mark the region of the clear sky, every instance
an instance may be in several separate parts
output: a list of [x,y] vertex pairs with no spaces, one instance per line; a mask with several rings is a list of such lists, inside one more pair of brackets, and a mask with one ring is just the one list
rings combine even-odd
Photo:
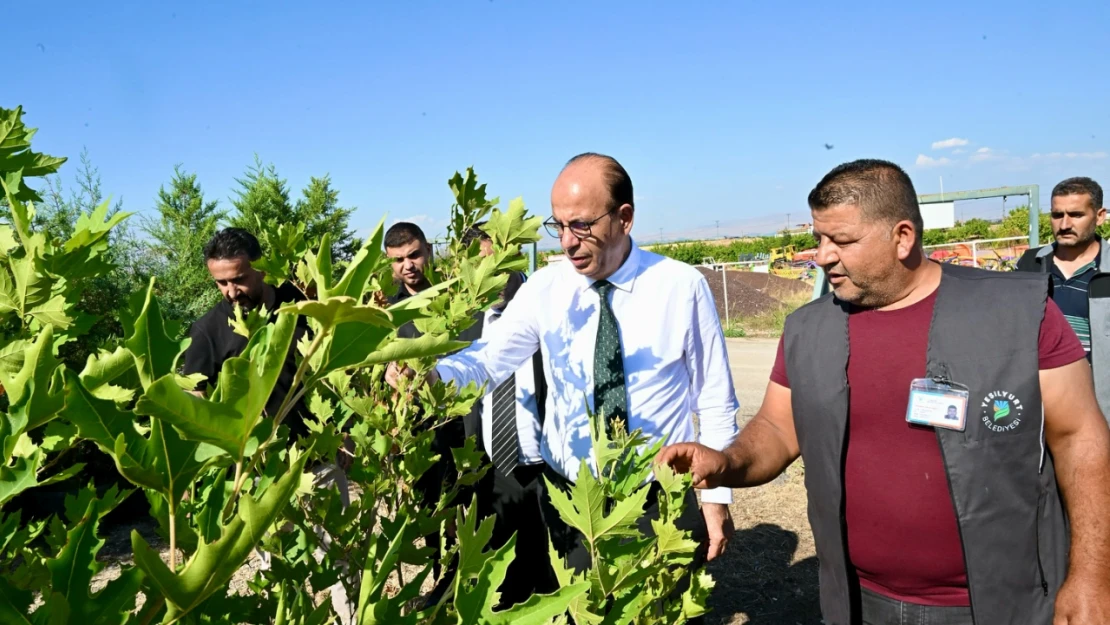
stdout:
[[40,128],[35,149],[72,158],[62,172],[70,178],[84,146],[103,176],[103,187],[131,211],[148,212],[176,163],[197,174],[205,192],[226,206],[235,182],[257,154],[287,178],[296,195],[311,175],[331,174],[343,204],[359,207],[353,222],[364,233],[383,217],[416,219],[432,234],[443,230],[451,198],[445,181],[471,164],[502,203],[521,195],[532,212],[547,216],[551,184],[566,159],[584,150],[610,153],[631,171],[638,203],[634,234],[643,240],[715,230],[718,220],[723,234],[806,219],[805,196],[822,174],[840,162],[865,156],[890,159],[906,167],[922,193],[971,189],[1039,183],[1045,206],[1053,183],[1069,175],[1090,175],[1110,189],[1110,54],[1106,48],[1109,2],[875,2],[870,4],[742,2],[544,2],[492,0],[266,3],[232,1],[8,3],[4,11],[6,71],[0,83],[0,106],[25,105],[27,124]]

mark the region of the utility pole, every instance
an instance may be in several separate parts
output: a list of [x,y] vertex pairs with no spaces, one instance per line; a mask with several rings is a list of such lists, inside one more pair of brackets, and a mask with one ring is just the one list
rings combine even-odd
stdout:
[[716,238],[719,239],[720,237],[719,224],[719,220],[715,220],[716,226]]

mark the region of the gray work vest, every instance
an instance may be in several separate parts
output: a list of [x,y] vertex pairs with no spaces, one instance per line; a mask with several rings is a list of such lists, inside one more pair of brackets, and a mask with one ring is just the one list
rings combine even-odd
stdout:
[[[1104,417],[1110,422],[1110,283],[1110,243],[1104,240],[1101,243],[1100,263],[1089,284],[1088,291],[1091,363],[1097,399]],[[1051,268],[1055,245],[1050,243],[1036,250],[1033,269],[1048,273]]]
[[[1042,275],[994,272],[945,264],[929,333],[926,377],[944,378],[967,386],[970,394],[965,432],[935,429],[960,530],[975,623],[983,625],[1050,625],[1055,596],[1066,575],[1069,534],[1050,455],[1045,450],[1039,378],[1038,337],[1049,285]],[[804,306],[787,318],[784,334],[785,365],[792,390],[793,415],[803,460],[809,504],[808,512],[820,565],[820,601],[825,624],[848,625],[859,621],[859,585],[847,551],[843,473],[846,450],[850,387],[846,378],[849,349],[847,306],[829,294]],[[888,417],[905,421],[905,407],[896,407]]]

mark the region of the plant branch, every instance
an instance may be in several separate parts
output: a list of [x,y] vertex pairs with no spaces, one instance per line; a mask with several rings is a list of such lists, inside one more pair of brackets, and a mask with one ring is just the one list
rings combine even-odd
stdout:
[[274,423],[271,432],[252,457],[245,471],[240,471],[242,459],[237,462],[237,471],[233,492],[223,512],[225,522],[229,517],[248,477],[252,474],[263,451],[274,440],[281,422],[291,409],[292,405],[304,395],[305,390],[301,385],[310,360],[318,349],[322,341],[329,333],[328,328],[324,328],[314,338],[296,372],[290,388],[295,390],[287,394],[273,419]]

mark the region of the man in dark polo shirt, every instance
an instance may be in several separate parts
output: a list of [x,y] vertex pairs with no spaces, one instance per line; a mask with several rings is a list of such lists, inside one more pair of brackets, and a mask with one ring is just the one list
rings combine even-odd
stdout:
[[[1092,320],[1089,290],[1091,279],[1107,269],[1102,265],[1110,254],[1103,253],[1109,246],[1097,233],[1097,229],[1106,219],[1106,210],[1103,206],[1103,190],[1097,182],[1087,177],[1074,177],[1061,182],[1053,188],[1050,212],[1054,243],[1030,249],[1022,256],[1017,265],[1017,271],[1049,273],[1052,281],[1052,297],[1079,338],[1090,361],[1092,352],[1091,327],[1104,327],[1110,319],[1101,316]],[[1095,365],[1096,380],[1109,373]],[[1104,412],[1110,406],[1103,405]]]
[[[1110,432],[1096,402],[1084,350],[1042,282],[1035,277],[939,264],[927,259],[922,246],[922,220],[911,180],[899,167],[886,161],[864,160],[841,165],[825,176],[809,196],[818,254],[834,291],[800,308],[788,318],[763,404],[733,444],[722,453],[690,442],[664,448],[658,459],[694,476],[695,487],[752,487],[771,481],[800,456],[804,460],[810,519],[821,567],[821,604],[824,621],[832,625],[888,625],[924,622],[957,625],[1110,623]],[[947,419],[947,405],[957,405],[957,421]]]

